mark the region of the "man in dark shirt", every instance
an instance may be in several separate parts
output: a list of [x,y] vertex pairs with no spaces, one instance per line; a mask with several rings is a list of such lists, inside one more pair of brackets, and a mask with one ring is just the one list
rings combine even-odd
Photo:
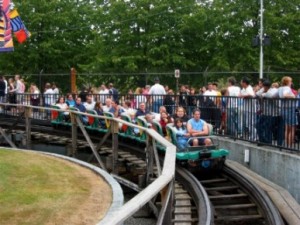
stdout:
[[[80,97],[77,97],[75,102],[75,106],[74,107],[78,109],[80,112],[85,113],[86,113],[86,109],[84,105],[82,104],[81,99]],[[87,124],[88,120],[88,119],[85,115],[81,115],[80,117],[82,122],[85,124]]]
[[136,117],[140,116],[144,116],[148,113],[150,112],[146,110],[146,104],[143,102],[141,102],[138,109],[137,109],[136,113]]

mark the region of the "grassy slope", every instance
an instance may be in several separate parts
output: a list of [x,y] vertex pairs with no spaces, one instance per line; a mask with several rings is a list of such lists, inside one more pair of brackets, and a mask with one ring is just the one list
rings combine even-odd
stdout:
[[65,216],[70,215],[74,209],[90,194],[85,176],[78,175],[73,167],[64,164],[60,161],[52,158],[40,156],[36,154],[13,151],[5,150],[0,150],[0,224],[44,224],[48,221],[55,220],[55,214],[64,210]]

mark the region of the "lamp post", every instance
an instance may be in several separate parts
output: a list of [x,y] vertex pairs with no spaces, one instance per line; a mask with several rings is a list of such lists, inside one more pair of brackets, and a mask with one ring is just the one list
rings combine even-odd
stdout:
[[263,15],[264,11],[263,4],[263,0],[260,0],[260,64],[259,77],[260,79],[263,78],[263,65],[264,59],[263,50],[264,40],[264,36],[263,31],[264,33],[263,24]]

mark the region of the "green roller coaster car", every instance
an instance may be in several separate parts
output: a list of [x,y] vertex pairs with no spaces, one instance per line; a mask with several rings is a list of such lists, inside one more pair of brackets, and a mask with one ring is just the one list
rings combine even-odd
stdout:
[[[190,169],[196,171],[204,169],[209,169],[207,170],[215,169],[219,170],[223,167],[226,157],[229,153],[229,151],[225,149],[218,147],[218,141],[212,136],[208,136],[200,138],[210,138],[212,142],[212,145],[206,146],[188,146],[182,151],[176,152],[176,157],[177,163]],[[167,130],[168,136],[170,140],[173,144],[177,146],[176,132],[171,124],[167,126]],[[210,135],[212,129],[209,123],[210,131]],[[187,141],[190,142],[191,140]]]

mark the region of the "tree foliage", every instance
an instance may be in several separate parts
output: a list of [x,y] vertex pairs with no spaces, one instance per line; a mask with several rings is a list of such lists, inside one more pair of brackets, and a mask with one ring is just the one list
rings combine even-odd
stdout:
[[[88,1],[76,0],[30,0],[26,1],[14,0],[21,16],[28,29],[32,32],[32,37],[23,45],[15,43],[15,52],[0,55],[0,70],[4,73],[12,74],[17,73],[36,74],[42,70],[46,73],[67,73],[72,66],[83,73],[137,73],[146,74],[150,72],[170,72],[177,68],[187,72],[204,71],[258,71],[259,65],[259,49],[251,47],[251,41],[259,32],[259,1],[215,0],[138,0],[92,0]],[[272,45],[264,47],[265,53],[265,67],[273,71],[299,71],[300,55],[300,0],[272,0],[265,2],[264,17],[265,33],[271,37]],[[145,76],[119,77],[97,76],[92,83],[98,83],[110,79],[128,86],[139,83],[145,80]],[[201,74],[189,78],[185,82],[197,83],[203,81]]]

